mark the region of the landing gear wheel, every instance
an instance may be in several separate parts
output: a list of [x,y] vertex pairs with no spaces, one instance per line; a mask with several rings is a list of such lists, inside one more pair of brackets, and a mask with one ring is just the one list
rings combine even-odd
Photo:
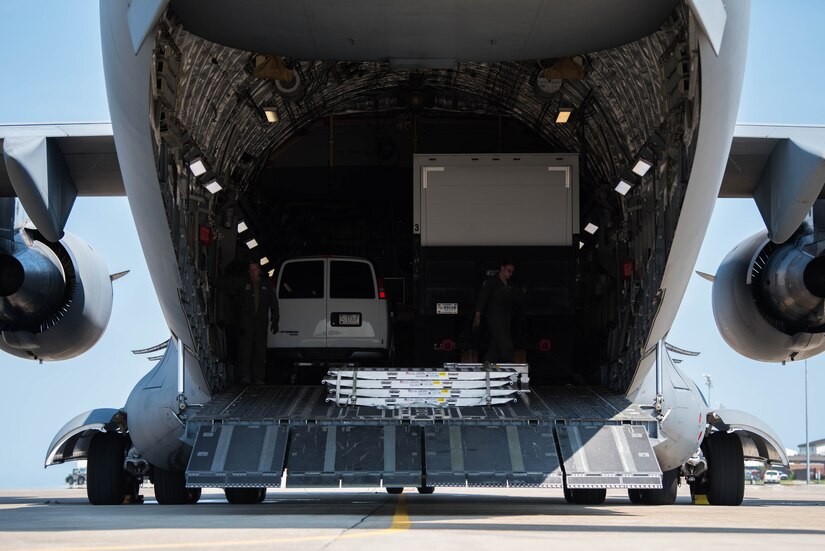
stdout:
[[738,436],[733,433],[718,432],[706,438],[702,444],[703,452],[708,461],[707,482],[707,500],[712,505],[736,506],[742,503],[744,495],[744,478],[741,474],[744,467],[744,460],[741,442]]
[[641,489],[628,489],[628,496],[632,504],[644,504],[643,496]]
[[262,503],[266,496],[267,488],[225,488],[224,490],[227,501],[232,504],[255,504]]
[[154,483],[156,501],[162,505],[173,505],[194,504],[199,500],[201,493],[201,488],[187,488],[185,484],[185,473],[182,471],[177,471],[162,469],[158,467],[153,467],[153,474],[152,479]]
[[404,489],[403,487],[386,487],[386,489],[387,493],[395,495],[403,493]]
[[606,489],[571,489],[564,487],[564,495],[565,499],[568,503],[582,505],[598,505],[604,503],[606,496]]
[[[669,471],[663,472],[662,481],[663,489],[649,489],[627,490],[632,503],[650,505],[670,505],[674,504],[677,496],[679,480],[680,480],[680,467]],[[640,501],[634,501],[634,497],[637,497]],[[633,492],[639,492],[634,496]]]
[[435,487],[431,486],[422,486],[417,488],[417,490],[419,494],[428,495],[433,494],[435,490]]
[[123,503],[128,492],[129,486],[126,474],[123,468],[125,457],[127,440],[123,435],[116,433],[99,433],[93,437],[89,446],[87,470],[88,475],[87,494],[89,501],[94,505],[119,505]]

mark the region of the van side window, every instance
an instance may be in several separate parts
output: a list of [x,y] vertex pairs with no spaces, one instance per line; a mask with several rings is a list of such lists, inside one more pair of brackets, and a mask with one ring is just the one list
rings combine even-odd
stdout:
[[283,269],[278,295],[279,299],[293,299],[324,298],[324,260],[318,260],[286,263]]
[[369,264],[362,262],[340,261],[332,261],[330,267],[330,297],[344,299],[375,299],[374,278]]

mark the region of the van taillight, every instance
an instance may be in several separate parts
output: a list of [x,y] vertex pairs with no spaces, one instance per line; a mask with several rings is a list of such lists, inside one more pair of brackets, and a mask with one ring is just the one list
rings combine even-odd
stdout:
[[383,277],[378,277],[377,279],[378,291],[379,299],[386,299],[386,295],[384,287],[384,281]]

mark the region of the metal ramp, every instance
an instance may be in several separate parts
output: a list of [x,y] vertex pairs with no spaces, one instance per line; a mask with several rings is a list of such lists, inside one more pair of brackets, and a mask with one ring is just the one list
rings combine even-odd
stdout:
[[470,407],[382,409],[329,403],[323,387],[271,387],[237,388],[192,411],[187,421],[186,439],[194,447],[186,474],[188,487],[277,487],[284,482],[287,487],[469,486],[605,488],[661,488],[661,474],[649,439],[656,436],[657,424],[648,411],[607,390],[588,387],[534,388],[511,404]]
[[577,426],[559,426],[557,430],[558,440],[564,462],[567,487],[572,488],[662,488],[662,475],[648,438],[647,432],[643,427],[628,425],[589,425]]
[[281,478],[284,467],[289,427],[279,425],[267,425],[252,423],[203,425],[198,430],[196,445],[193,449],[186,475],[188,486],[205,487],[276,487],[281,485]]

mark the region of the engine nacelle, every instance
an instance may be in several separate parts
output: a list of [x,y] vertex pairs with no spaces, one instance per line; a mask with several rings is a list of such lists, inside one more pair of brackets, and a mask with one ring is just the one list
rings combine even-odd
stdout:
[[825,350],[825,257],[814,256],[817,247],[811,230],[799,233],[790,241],[779,246],[768,239],[766,231],[761,231],[742,242],[727,255],[718,269],[713,286],[712,299],[714,316],[721,335],[729,346],[744,356],[758,361],[775,362],[806,359]]
[[14,241],[4,240],[0,245],[0,350],[19,357],[46,361],[70,359],[79,355],[91,348],[103,334],[110,318],[112,306],[112,284],[107,268],[102,258],[83,241],[68,233],[57,243],[49,243],[34,230],[23,229],[15,236]]

